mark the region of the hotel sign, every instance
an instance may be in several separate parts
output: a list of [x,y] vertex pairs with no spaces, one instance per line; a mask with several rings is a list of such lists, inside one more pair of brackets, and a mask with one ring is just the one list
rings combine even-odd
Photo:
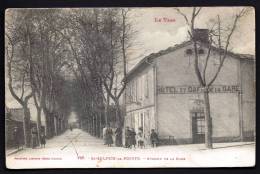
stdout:
[[[160,94],[192,94],[203,93],[204,89],[203,87],[197,86],[193,85],[195,86],[157,86],[157,93]],[[208,90],[209,90],[209,93],[237,93],[241,90],[240,89],[238,85],[217,85],[215,86],[210,86]]]

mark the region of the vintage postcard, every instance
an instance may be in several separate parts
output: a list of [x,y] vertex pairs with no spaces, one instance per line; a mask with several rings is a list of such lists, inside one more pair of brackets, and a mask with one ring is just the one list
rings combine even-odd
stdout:
[[255,102],[255,14],[254,7],[208,7],[100,8],[6,9],[5,16],[5,128],[6,167],[10,169],[77,168],[138,168],[179,167],[253,167],[255,163],[255,131],[256,127]]

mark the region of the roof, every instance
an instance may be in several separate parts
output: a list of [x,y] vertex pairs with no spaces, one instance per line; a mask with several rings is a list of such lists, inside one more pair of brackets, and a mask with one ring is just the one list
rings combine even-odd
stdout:
[[[168,47],[167,49],[163,50],[160,51],[156,53],[152,53],[149,55],[145,57],[136,64],[127,74],[124,80],[125,80],[130,76],[138,69],[143,65],[146,63],[149,64],[149,60],[150,62],[154,59],[172,52],[178,49],[182,48],[191,44],[193,42],[190,40],[188,41],[184,41],[183,43],[174,45],[173,47]],[[228,55],[232,57],[247,60],[254,60],[255,58],[255,56],[248,54],[237,54],[230,51],[228,51],[227,54]],[[212,50],[220,52],[220,51],[224,51],[218,48],[214,47],[212,47]]]
[[23,108],[8,108],[8,112],[10,113],[10,119],[15,121],[22,122],[23,122],[24,112],[23,113]]

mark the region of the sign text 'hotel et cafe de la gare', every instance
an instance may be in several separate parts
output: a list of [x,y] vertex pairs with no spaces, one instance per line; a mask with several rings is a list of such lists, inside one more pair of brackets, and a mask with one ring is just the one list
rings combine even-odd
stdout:
[[[203,93],[204,89],[203,87],[197,86],[158,86],[157,89],[157,94],[194,94]],[[208,89],[209,93],[236,93],[240,92],[240,89],[238,85],[218,85],[214,86],[210,86]]]

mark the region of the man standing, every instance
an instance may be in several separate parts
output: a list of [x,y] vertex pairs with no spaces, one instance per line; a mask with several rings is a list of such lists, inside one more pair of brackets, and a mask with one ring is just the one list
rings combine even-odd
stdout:
[[158,136],[154,129],[152,129],[151,132],[150,138],[152,146],[152,147],[156,147],[158,142]]
[[40,139],[41,147],[44,147],[45,149],[46,139],[45,134],[43,130],[42,130],[40,135]]
[[33,127],[31,131],[31,135],[32,139],[31,138],[32,145],[33,150],[36,146],[37,144],[37,131],[36,127]]
[[113,132],[112,127],[111,129],[110,125],[108,125],[106,131],[106,143],[110,148],[112,146],[113,142],[113,137],[112,139]]
[[19,150],[19,144],[20,146],[19,142],[19,138],[18,127],[15,126],[13,132],[13,140],[15,141],[13,141],[16,148]]

